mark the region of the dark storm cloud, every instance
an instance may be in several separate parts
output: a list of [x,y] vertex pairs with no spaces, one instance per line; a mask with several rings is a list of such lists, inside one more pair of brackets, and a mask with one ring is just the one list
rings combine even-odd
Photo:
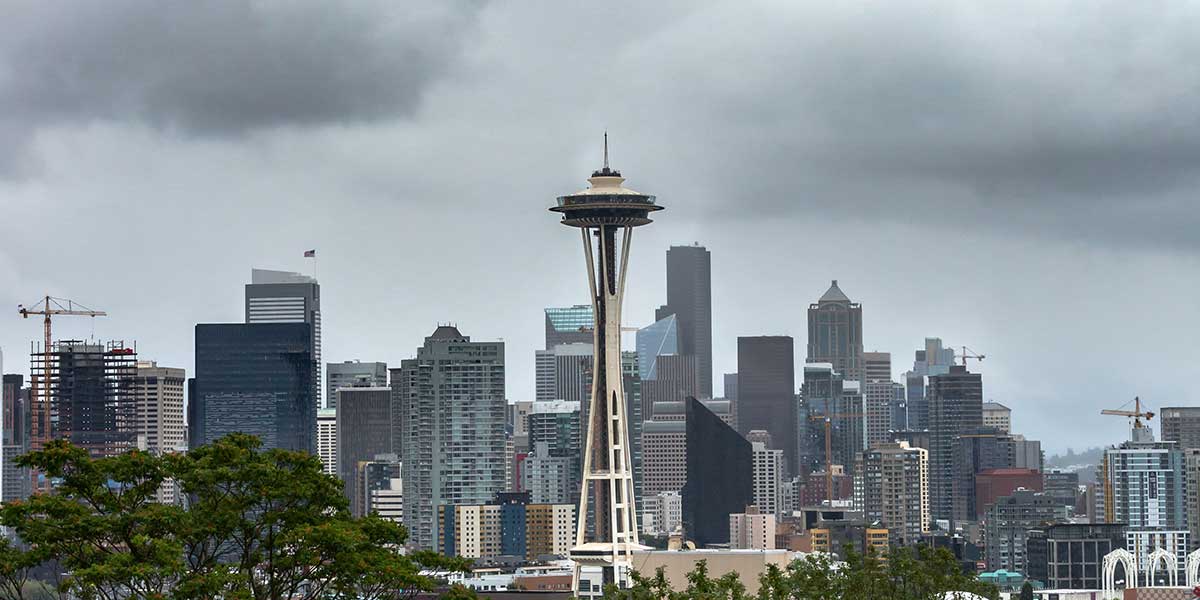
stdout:
[[180,133],[225,136],[276,126],[358,122],[413,114],[425,90],[452,61],[476,12],[475,4],[363,2],[344,3],[237,0],[188,1],[118,0],[109,2],[19,2],[5,4],[0,51],[0,125],[17,145],[41,127],[100,120],[137,121]]
[[[873,4],[845,3],[788,11],[714,7],[636,50],[626,64],[660,60],[661,67],[648,78],[679,83],[658,88],[663,100],[685,108],[669,119],[682,137],[690,163],[723,166],[691,173],[703,189],[716,190],[712,210],[724,215],[823,215],[871,220],[904,220],[938,226],[988,225],[1014,232],[1105,237],[1197,248],[1200,220],[1194,195],[1200,179],[1200,71],[1192,66],[1200,50],[1200,10],[1180,3],[1129,4],[1100,2],[1081,12],[1059,3],[1006,4],[934,3]],[[705,31],[723,31],[707,48],[693,43]],[[744,197],[759,209],[745,212],[725,199]]]

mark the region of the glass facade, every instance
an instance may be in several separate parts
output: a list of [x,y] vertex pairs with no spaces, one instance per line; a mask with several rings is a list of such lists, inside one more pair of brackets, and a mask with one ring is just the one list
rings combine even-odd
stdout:
[[190,411],[195,418],[193,443],[206,444],[235,431],[255,435],[262,440],[264,448],[279,448],[316,453],[316,410],[314,376],[316,365],[312,345],[311,325],[307,323],[258,323],[254,324],[201,324],[196,326],[195,337],[196,376]]
[[648,326],[638,330],[636,334],[636,348],[638,360],[638,369],[641,380],[656,379],[656,357],[660,355],[671,355],[679,353],[678,340],[677,319],[675,315],[671,315]]
[[589,305],[576,305],[569,307],[550,307],[545,309],[545,341],[547,350],[552,350],[556,345],[575,343],[592,343],[593,339],[592,330],[594,326],[593,307]]

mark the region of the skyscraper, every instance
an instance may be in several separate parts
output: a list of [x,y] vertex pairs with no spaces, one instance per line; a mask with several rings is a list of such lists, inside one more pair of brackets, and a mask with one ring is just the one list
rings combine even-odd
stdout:
[[[552,211],[562,213],[562,225],[579,228],[584,245],[594,317],[593,340],[595,354],[583,470],[584,489],[580,496],[579,519],[575,546],[570,553],[578,565],[600,567],[599,581],[581,582],[582,571],[576,567],[574,587],[577,594],[591,596],[609,583],[627,588],[633,550],[639,547],[634,491],[634,477],[629,446],[621,342],[621,312],[633,227],[650,224],[649,213],[661,209],[653,197],[622,187],[625,178],[608,166],[606,137],[604,167],[591,175],[589,188],[575,194],[559,197]],[[585,522],[591,514],[591,527]]]
[[1026,489],[1018,489],[1009,496],[1002,497],[988,509],[984,531],[986,553],[985,558],[987,568],[991,570],[1003,569],[1023,573],[1027,570],[1026,553],[1026,536],[1029,531],[1041,526],[1064,521],[1066,517],[1066,508],[1047,495]]
[[782,503],[781,488],[783,477],[783,451],[778,449],[771,449],[761,442],[752,442],[753,464],[753,502],[761,512],[772,515],[777,519],[783,515],[785,511]]
[[545,317],[545,349],[550,350],[559,345],[566,344],[586,343],[590,344],[593,340],[593,309],[591,305],[574,305],[569,307],[549,307],[544,309]]
[[679,354],[696,356],[701,397],[712,398],[712,315],[711,292],[711,256],[706,248],[697,244],[690,246],[671,246],[667,252],[667,304],[657,311],[656,320],[661,320],[673,314],[678,320],[679,344]]
[[925,338],[923,349],[915,351],[914,367],[904,375],[907,392],[907,429],[915,431],[929,429],[929,413],[926,392],[926,380],[929,376],[946,374],[954,363],[954,350],[943,347],[941,338]]
[[533,502],[559,504],[564,503],[577,504],[581,486],[583,434],[581,430],[581,403],[577,401],[537,401],[532,404],[527,420],[529,443],[532,453],[525,461],[524,489],[530,492]]
[[1104,522],[1127,524],[1125,548],[1137,556],[1139,564],[1146,564],[1150,552],[1160,547],[1175,555],[1179,561],[1175,568],[1182,571],[1186,554],[1192,549],[1186,513],[1187,496],[1184,453],[1172,442],[1155,442],[1150,428],[1135,426],[1133,439],[1106,450],[1100,468],[1102,478],[1100,484],[1104,500]]
[[69,439],[74,445],[86,448],[93,457],[115,456],[137,447],[137,402],[135,391],[137,364],[136,349],[120,341],[101,342],[93,341],[64,340],[53,343],[49,352],[44,352],[40,344],[36,344],[30,356],[32,377],[40,381],[48,381],[49,385],[41,391],[49,400],[49,428],[34,428],[31,438],[31,449],[37,451],[50,439]]
[[355,360],[338,363],[327,363],[326,368],[326,384],[325,407],[330,408],[336,408],[337,400],[337,390],[341,388],[380,387],[388,387],[388,368],[386,362],[362,362]]
[[808,310],[808,349],[807,362],[828,363],[847,380],[861,380],[863,375],[862,309],[860,304],[852,302],[838,286],[834,279],[830,287],[815,304],[811,304]]
[[240,432],[258,436],[265,448],[279,448],[316,453],[317,407],[314,396],[318,388],[313,385],[312,377],[318,371],[312,349],[312,325],[305,323],[270,323],[236,324],[198,324],[195,328],[195,393],[191,395],[189,412],[195,419],[195,426],[191,428],[193,445],[208,444],[230,433]]
[[336,409],[337,450],[339,475],[343,482],[346,496],[351,503],[352,514],[359,517],[367,514],[366,500],[368,496],[365,492],[359,493],[358,474],[360,463],[370,462],[378,455],[393,454],[391,389],[387,387],[367,387],[363,388],[342,388],[339,393],[339,401]]
[[318,404],[313,409],[321,408],[321,320],[320,287],[316,279],[299,273],[260,269],[252,269],[252,282],[245,286],[245,324],[266,323],[307,323],[311,325],[309,346],[311,350],[314,374],[311,378],[312,391],[309,397]]
[[1164,442],[1175,442],[1178,449],[1200,448],[1200,407],[1164,407],[1159,411],[1161,432],[1161,437]]
[[317,418],[317,453],[322,462],[324,474],[339,477],[340,473],[338,465],[337,410],[332,408],[323,408],[318,411]]
[[504,491],[506,474],[504,342],[474,342],[453,326],[443,324],[427,337],[414,358],[402,361],[400,369],[392,371],[394,391],[400,414],[405,524],[411,533],[411,544],[418,548],[433,549],[436,532],[435,506],[449,504],[482,504]]
[[642,380],[641,397],[643,414],[649,414],[651,406],[657,402],[680,402],[689,397],[696,397],[700,395],[696,365],[696,357],[692,355],[660,355],[653,357],[655,364],[654,377]]
[[590,343],[573,343],[556,345],[552,349],[535,351],[535,366],[537,370],[535,385],[535,400],[540,401],[549,401],[558,400],[586,402],[590,392],[594,353],[594,346]]
[[661,355],[674,355],[679,353],[677,316],[672,314],[646,327],[639,329],[636,333],[636,350],[638,358],[639,374],[643,380],[656,379],[656,358]]
[[693,398],[686,402],[686,482],[681,493],[683,504],[683,523],[686,536],[700,547],[729,542],[729,515],[743,512],[754,501],[752,445],[700,401]]
[[926,395],[929,407],[931,508],[934,519],[953,519],[953,451],[954,439],[964,433],[982,427],[982,408],[983,388],[981,376],[976,373],[969,373],[964,365],[952,365],[947,374],[930,376]]
[[797,439],[798,413],[795,399],[794,342],[790,336],[738,337],[738,414],[740,431],[763,430],[769,433],[776,448],[784,450],[789,475],[798,472]]
[[[1030,469],[1024,455],[1024,440],[990,427],[964,429],[952,440],[951,471],[952,477],[951,490],[953,518],[957,521],[978,521],[983,518],[987,507],[979,503],[976,498],[977,476],[984,471],[994,469],[1018,469],[1025,470]],[[1027,484],[1031,490],[1035,487]],[[1040,492],[1040,482],[1037,487]],[[1040,464],[1035,466],[1040,469]]]
[[186,378],[184,368],[160,367],[154,361],[138,361],[136,366],[135,391],[138,417],[137,422],[138,443],[155,454],[177,451],[185,447],[186,436],[184,409],[184,386]]
[[889,532],[889,539],[901,545],[914,544],[922,534],[928,531],[931,520],[929,499],[928,470],[928,454],[925,449],[909,447],[906,442],[881,443],[859,455],[858,476],[854,478],[855,494],[861,501],[867,522],[879,521]]
[[30,389],[23,387],[24,379],[21,374],[4,374],[0,391],[0,429],[0,487],[0,503],[27,498],[31,492],[30,469],[17,466],[14,461],[19,456],[29,451],[31,422]]

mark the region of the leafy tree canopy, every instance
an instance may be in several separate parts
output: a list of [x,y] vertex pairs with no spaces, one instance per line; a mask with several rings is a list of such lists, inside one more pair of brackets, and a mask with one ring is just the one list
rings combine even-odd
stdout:
[[[139,451],[96,460],[64,439],[51,442],[43,450],[21,457],[18,464],[38,470],[56,481],[55,492],[0,506],[0,523],[15,530],[24,547],[0,540],[0,600],[30,599],[30,572],[39,565],[54,564],[66,576],[58,583],[58,592],[85,600],[145,599],[150,600],[315,600],[319,598],[367,600],[402,600],[436,588],[438,582],[421,574],[422,569],[461,571],[469,569],[469,562],[428,552],[402,553],[407,534],[402,526],[375,516],[351,518],[340,482],[324,474],[318,459],[305,453],[263,448],[256,437],[236,433],[188,453],[159,456]],[[158,503],[157,495],[164,485],[173,486],[183,498],[181,505]]]

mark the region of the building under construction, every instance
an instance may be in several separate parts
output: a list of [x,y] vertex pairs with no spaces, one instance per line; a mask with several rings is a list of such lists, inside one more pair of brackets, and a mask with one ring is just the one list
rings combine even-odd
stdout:
[[63,340],[54,343],[47,349],[41,343],[33,342],[31,350],[31,376],[39,383],[37,395],[33,400],[31,450],[41,449],[49,440],[64,438],[89,451],[93,457],[113,456],[135,448],[137,438],[137,411],[135,385],[137,374],[137,356],[135,346],[128,346],[122,341],[99,342],[95,341]]

